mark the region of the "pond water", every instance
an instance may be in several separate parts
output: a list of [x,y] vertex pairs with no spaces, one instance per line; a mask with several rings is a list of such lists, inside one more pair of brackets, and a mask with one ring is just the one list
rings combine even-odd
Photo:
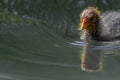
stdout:
[[120,75],[120,45],[119,41],[107,42],[97,42],[85,43],[87,42],[72,40],[74,41],[69,41],[49,31],[48,30],[47,28],[43,27],[44,28],[36,27],[8,27],[10,26],[2,28],[2,29],[0,33],[0,80],[119,80],[120,78],[119,73]]

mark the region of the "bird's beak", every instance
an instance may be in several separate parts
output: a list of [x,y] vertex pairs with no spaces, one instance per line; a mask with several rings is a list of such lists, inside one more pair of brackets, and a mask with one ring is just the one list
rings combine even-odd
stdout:
[[83,30],[87,28],[89,24],[88,25],[88,20],[86,19],[82,19],[80,27],[82,31]]

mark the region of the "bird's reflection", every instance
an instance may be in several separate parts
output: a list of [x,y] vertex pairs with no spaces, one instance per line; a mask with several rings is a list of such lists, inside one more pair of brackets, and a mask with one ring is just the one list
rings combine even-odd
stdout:
[[81,69],[84,71],[95,72],[103,70],[102,69],[102,62],[103,64],[102,58],[102,54],[100,50],[94,49],[94,44],[91,45],[91,43],[88,44],[83,47],[83,48],[81,56]]

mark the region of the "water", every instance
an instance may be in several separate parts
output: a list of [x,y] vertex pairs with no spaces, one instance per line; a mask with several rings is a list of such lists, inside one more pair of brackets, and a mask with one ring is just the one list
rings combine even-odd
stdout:
[[[18,27],[10,26],[6,26],[8,27],[3,27],[0,33],[0,80],[89,80],[119,80],[120,78],[119,73],[120,75],[120,68],[119,70],[120,64],[120,50],[119,41],[109,42],[98,42],[86,43],[82,41],[69,41],[50,31],[47,27],[43,26],[38,27],[36,26],[32,27],[28,26],[22,26]],[[98,59],[97,62],[103,63],[100,65],[94,62],[92,66],[96,65],[98,68],[102,68],[100,70],[96,71],[97,68],[91,67],[94,69],[92,70],[84,71],[81,69],[82,63],[81,59],[82,57],[81,55],[85,53],[91,53],[91,52],[95,54],[99,54],[101,55],[97,55]],[[99,59],[99,56],[102,56],[102,59]],[[91,58],[95,60],[97,59],[93,58]]]

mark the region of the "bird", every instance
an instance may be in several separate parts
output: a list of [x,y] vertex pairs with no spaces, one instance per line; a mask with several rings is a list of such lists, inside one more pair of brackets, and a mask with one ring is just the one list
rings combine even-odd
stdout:
[[85,8],[80,14],[80,28],[79,26],[81,33],[81,37],[79,37],[83,40],[87,40],[85,41],[90,40],[102,41],[106,41],[119,40],[120,38],[120,12],[118,11],[110,11],[103,13],[101,13],[99,9],[94,7],[88,6],[90,7]]

